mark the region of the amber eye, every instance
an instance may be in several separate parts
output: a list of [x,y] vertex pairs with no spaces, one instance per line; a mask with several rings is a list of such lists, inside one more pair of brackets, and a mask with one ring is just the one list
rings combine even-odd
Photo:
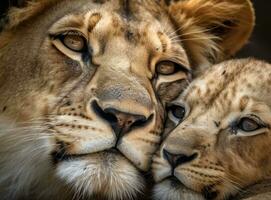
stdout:
[[156,66],[156,72],[157,74],[166,75],[170,75],[178,71],[177,64],[173,62],[169,61],[163,61],[159,63]]
[[71,50],[78,52],[81,52],[86,50],[87,48],[85,38],[80,35],[76,34],[66,34],[61,36],[61,40],[64,45]]
[[254,120],[247,117],[242,118],[239,122],[238,127],[242,130],[246,132],[251,132],[256,130],[262,127],[260,126],[262,125],[260,125]]

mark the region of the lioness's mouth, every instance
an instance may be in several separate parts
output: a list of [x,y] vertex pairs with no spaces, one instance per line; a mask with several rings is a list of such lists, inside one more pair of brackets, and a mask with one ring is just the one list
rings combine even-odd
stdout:
[[170,176],[168,176],[163,179],[160,181],[158,182],[161,183],[167,181],[169,182],[171,187],[177,189],[177,190],[181,188],[184,188],[188,190],[193,191],[193,189],[189,188],[180,181],[176,176],[172,175]]
[[179,186],[185,187],[184,184],[181,183],[179,179],[178,180],[175,176],[171,176],[166,179],[169,180],[172,187],[176,188],[177,187],[181,187]]
[[63,161],[67,161],[76,159],[88,156],[89,155],[91,154],[68,154],[61,152],[54,151],[52,154],[51,153],[54,163],[58,163]]
[[187,188],[178,178],[173,175],[166,177],[159,182],[161,183],[165,181],[169,181],[171,186],[172,187],[177,189],[181,187],[184,188],[186,188],[190,190],[192,189]]
[[117,148],[113,147],[113,148],[106,150],[98,152],[93,153],[77,154],[67,154],[64,150],[56,151],[52,152],[51,157],[52,155],[53,161],[54,163],[58,163],[60,162],[74,160],[86,157],[92,155],[96,153],[104,153],[117,154],[125,157]]

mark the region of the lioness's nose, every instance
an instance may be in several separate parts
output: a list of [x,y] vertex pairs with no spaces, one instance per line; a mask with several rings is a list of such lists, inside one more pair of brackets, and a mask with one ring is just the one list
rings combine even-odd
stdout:
[[121,137],[132,129],[136,127],[142,127],[146,125],[148,121],[152,118],[152,115],[148,118],[142,115],[141,115],[130,113],[123,112],[111,107],[104,109],[101,108],[95,100],[92,104],[92,105],[97,114],[102,118],[108,122],[111,126],[115,133],[117,138]]
[[178,166],[194,160],[197,156],[197,153],[193,153],[189,155],[181,154],[174,154],[170,152],[165,149],[163,151],[163,155],[166,160],[168,161],[172,168],[174,168]]

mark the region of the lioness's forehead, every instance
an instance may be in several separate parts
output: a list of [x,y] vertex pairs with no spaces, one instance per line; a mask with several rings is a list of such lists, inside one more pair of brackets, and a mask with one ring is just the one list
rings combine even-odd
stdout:
[[[120,4],[118,4],[114,1],[104,1],[100,2],[92,1],[83,1],[78,1],[79,5],[75,4],[77,8],[70,9],[56,20],[51,29],[54,33],[63,31],[63,30],[71,28],[93,32],[96,36],[101,38],[109,34],[113,34],[113,36],[123,36],[130,42],[136,44],[141,44],[144,42],[141,38],[145,37],[152,38],[159,37],[159,39],[162,44],[163,49],[166,49],[169,42],[164,40],[163,35],[167,35],[171,38],[176,38],[176,32],[165,10],[160,7],[160,5],[150,1],[133,1],[124,1]],[[59,6],[65,4],[62,1]],[[152,6],[152,10],[148,8]]]
[[[62,21],[63,25],[70,25],[79,26],[83,24],[86,24],[91,14],[96,13],[103,16],[112,16],[112,21],[114,25],[125,24],[130,27],[134,24],[138,27],[138,23],[148,23],[154,26],[158,26],[162,27],[160,22],[164,23],[162,28],[169,28],[171,27],[164,27],[170,25],[170,22],[165,10],[158,4],[154,2],[150,1],[146,1],[128,0],[130,1],[122,0],[118,0],[121,2],[117,4],[117,0],[107,1],[92,1],[82,0],[80,1],[72,2],[67,6],[74,6],[67,9],[63,16],[67,15],[66,16],[66,20]],[[65,5],[65,2],[59,0],[60,4],[58,5]],[[151,7],[151,9],[148,8]]]
[[[99,49],[99,54],[103,55],[107,49],[116,49],[117,46],[119,51],[126,52],[129,58],[133,58],[138,61],[143,60],[148,60],[147,66],[150,66],[157,56],[162,54],[166,57],[170,56],[185,66],[189,66],[189,61],[185,52],[184,47],[182,47],[181,42],[173,42],[171,37],[176,38],[174,28],[169,18],[159,6],[155,4],[157,9],[148,10],[147,8],[149,0],[139,5],[138,1],[132,1],[127,5],[114,4],[112,0],[101,4],[91,2],[85,5],[82,5],[59,18],[51,27],[49,31],[52,35],[56,35],[68,31],[74,30],[83,33],[90,43],[94,51]],[[157,10],[160,10],[159,17],[157,14]],[[112,50],[108,55],[112,56]],[[94,46],[100,46],[97,48]]]
[[[64,16],[60,19],[52,26],[51,31],[56,32],[61,32],[67,29],[71,28],[80,30],[84,30],[88,32],[93,32],[97,34],[104,34],[109,33],[108,31],[115,36],[119,36],[124,35],[126,39],[131,41],[136,39],[135,43],[138,42],[138,37],[143,36],[147,36],[147,32],[152,32],[158,34],[159,37],[165,32],[166,28],[170,29],[172,27],[164,27],[163,23],[159,22],[152,18],[148,18],[141,20],[128,21],[118,13],[112,12],[106,10],[100,9],[91,9],[80,14],[74,13],[70,13]],[[100,35],[95,35],[98,37],[103,37]]]

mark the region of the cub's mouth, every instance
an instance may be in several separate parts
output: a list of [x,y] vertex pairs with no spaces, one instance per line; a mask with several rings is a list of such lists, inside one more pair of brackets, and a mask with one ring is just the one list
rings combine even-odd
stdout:
[[153,192],[155,199],[174,200],[191,200],[189,199],[198,200],[206,200],[206,198],[200,193],[193,190],[189,188],[180,181],[177,177],[173,175],[170,175],[159,181],[156,181],[156,183],[153,189]]
[[[184,189],[186,193],[199,193],[192,189],[193,188],[188,187],[179,180],[176,176],[172,175],[167,177],[166,177],[159,182],[158,183],[158,184],[162,184],[166,182],[169,182],[171,188],[177,190],[184,191]],[[216,191],[212,190],[214,185],[208,185],[203,188],[200,194],[207,200],[211,200],[216,199],[218,195],[218,191]]]

